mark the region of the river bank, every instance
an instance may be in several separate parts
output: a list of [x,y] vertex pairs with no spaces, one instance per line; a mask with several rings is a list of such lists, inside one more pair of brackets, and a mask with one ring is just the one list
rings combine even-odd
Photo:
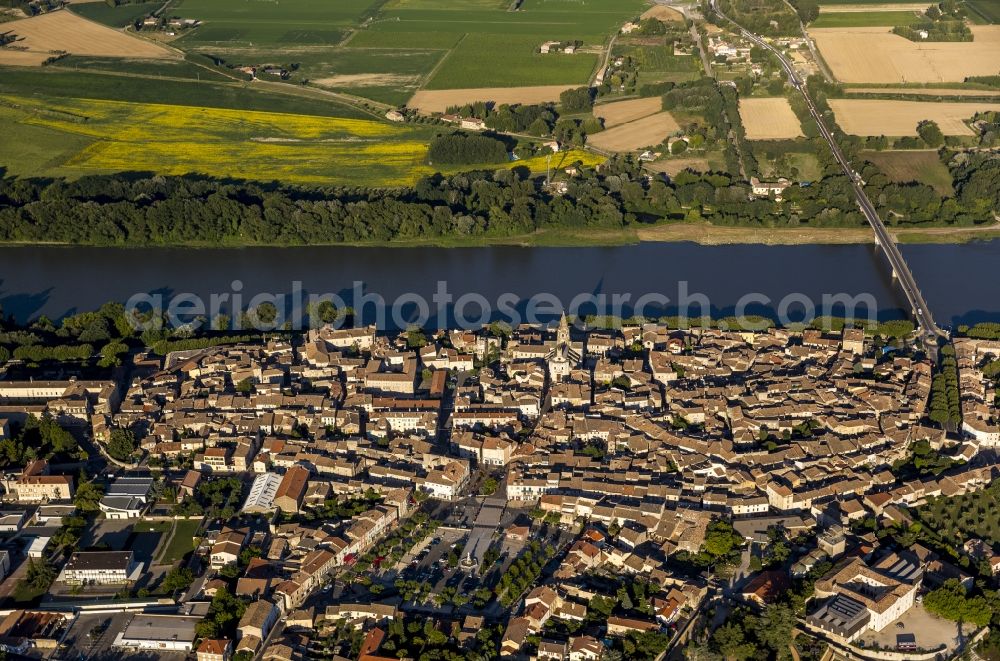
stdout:
[[[592,228],[572,230],[560,228],[538,230],[528,234],[501,236],[432,237],[376,242],[311,243],[311,247],[348,248],[475,248],[498,247],[612,247],[651,243],[692,243],[705,246],[741,245],[791,246],[800,245],[839,245],[868,244],[874,242],[872,230],[866,227],[845,228],[719,226],[703,221],[632,226],[615,230]],[[890,227],[889,230],[900,244],[959,244],[1000,239],[1000,222],[987,225],[954,227],[940,226],[913,228]],[[15,243],[0,242],[0,248],[62,247],[133,249],[160,248],[221,249],[280,248],[306,247],[296,244],[270,244],[203,242],[187,242],[169,246],[141,245],[117,245],[103,246],[55,242]]]

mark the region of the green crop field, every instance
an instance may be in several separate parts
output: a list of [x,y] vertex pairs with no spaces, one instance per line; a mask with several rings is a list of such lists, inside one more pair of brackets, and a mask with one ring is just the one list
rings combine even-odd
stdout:
[[426,32],[389,32],[365,29],[356,31],[346,45],[351,48],[378,48],[446,50],[450,50],[461,40],[463,35],[455,32],[442,33]]
[[582,41],[585,49],[599,50],[622,23],[642,12],[645,6],[642,0],[525,0],[517,12],[507,11],[510,3],[505,0],[393,0],[385,5],[372,22],[353,36],[346,44],[352,48],[450,49],[426,86],[429,90],[473,87],[503,87],[586,83],[598,63],[597,52],[568,55],[558,53],[542,55],[537,50],[545,40]]
[[171,564],[182,559],[188,553],[194,550],[194,537],[201,525],[201,520],[177,520],[174,524],[174,533],[168,545],[164,548],[157,549],[158,555],[157,560],[159,564]]
[[[278,64],[292,70],[290,82],[307,84],[401,106],[420,88],[438,89],[586,84],[597,66],[601,50],[620,25],[645,10],[645,0],[525,0],[518,11],[510,11],[510,0],[338,0],[334,2],[259,0],[181,0],[170,13],[204,22],[172,44],[194,53],[222,58],[230,65]],[[585,52],[542,56],[537,49],[547,40],[581,41]],[[683,65],[675,71],[687,72]]]
[[863,12],[849,12],[833,13],[827,12],[821,13],[818,19],[809,25],[811,27],[818,28],[896,26],[912,25],[921,19],[914,11],[865,11]]
[[969,17],[978,22],[985,22],[995,24],[1000,24],[1000,0],[966,0],[966,4],[968,8],[968,12]]
[[372,13],[377,4],[377,0],[337,0],[327,1],[305,0],[202,0],[183,0],[171,10],[177,15],[202,21],[203,25],[193,30],[179,41],[191,45],[209,42],[226,42],[244,45],[289,44],[304,43],[327,44],[339,42],[347,30],[357,25]]
[[80,69],[90,71],[108,71],[121,74],[125,73],[154,78],[183,78],[197,81],[198,80],[224,82],[233,82],[235,77],[242,76],[235,72],[221,71],[209,66],[201,66],[191,61],[161,60],[130,60],[119,58],[109,58],[71,55],[59,60],[56,66],[48,69]]
[[874,4],[878,5],[895,4],[913,4],[913,0],[821,0],[820,4],[821,6],[836,5],[859,5]]
[[311,47],[294,50],[262,49],[255,53],[261,62],[296,63],[299,67],[291,74],[290,83],[307,82],[321,88],[341,91],[394,105],[403,105],[424,81],[426,76],[445,54],[445,50],[418,50],[382,48],[328,48]]
[[380,32],[482,33],[502,35],[533,35],[547,39],[579,39],[585,41],[605,40],[622,23],[642,11],[643,5],[635,0],[627,0],[616,10],[589,11],[583,8],[572,10],[565,7],[554,9],[533,9],[523,6],[521,11],[513,12],[502,10],[473,10],[460,8],[464,3],[455,3],[452,8],[435,10],[402,8],[385,10],[368,29]]
[[46,128],[19,123],[26,115],[0,104],[0,125],[6,128],[0,131],[0,175],[33,176],[44,174],[52,176],[68,175],[72,173],[61,166],[73,156],[90,146],[95,140],[89,137],[53,131]]
[[99,72],[65,71],[50,69],[0,68],[0,94],[34,95],[42,88],[47,96],[113,100],[146,103],[155,103],[278,112],[350,118],[371,118],[354,108],[331,99],[317,99],[253,89],[249,84],[167,80],[104,74]]
[[[470,34],[452,51],[427,85],[426,89],[447,89],[481,87],[504,87],[586,83],[598,62],[597,55],[581,53],[570,55],[560,53],[544,54],[537,53],[538,43],[537,38],[523,36]],[[502,64],[498,65],[498,53],[502,53]]]
[[81,4],[73,4],[70,9],[75,13],[92,20],[109,26],[118,28],[127,26],[148,15],[162,6],[163,2],[146,2],[131,4],[125,4],[112,7],[103,2],[90,2]]

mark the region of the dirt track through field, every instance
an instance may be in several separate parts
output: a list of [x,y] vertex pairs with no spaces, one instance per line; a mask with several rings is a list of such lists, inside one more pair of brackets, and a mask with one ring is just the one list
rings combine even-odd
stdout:
[[588,137],[588,143],[598,149],[617,152],[623,152],[636,150],[661,143],[672,133],[679,130],[679,125],[669,112],[664,111],[647,117],[623,124]]
[[476,88],[441,90],[420,90],[407,102],[409,107],[425,112],[444,112],[450,107],[478,101],[493,101],[496,105],[507,104],[531,104],[551,102],[558,102],[561,92],[578,87],[578,85],[551,85],[543,86],[500,88]]
[[421,77],[413,75],[373,73],[371,74],[344,74],[313,80],[315,84],[331,87],[366,87],[415,86]]
[[916,125],[925,119],[936,121],[944,135],[973,135],[972,130],[963,122],[978,112],[993,110],[1000,111],[1000,103],[980,103],[855,99],[829,99],[829,103],[841,128],[848,134],[863,136],[899,136],[916,135]]
[[968,76],[995,75],[1000,71],[1000,25],[972,25],[974,42],[913,42],[892,33],[889,27],[816,28],[809,31],[837,81],[847,83],[879,83],[883,84],[961,82]]
[[660,97],[651,97],[596,105],[592,113],[597,117],[603,118],[606,129],[652,115],[662,110],[662,101]]
[[3,24],[4,31],[11,30],[20,39],[14,43],[0,49],[0,64],[27,65],[40,65],[44,60],[61,51],[76,55],[149,59],[180,59],[180,54],[161,46],[96,23],[65,10],[57,10],[39,16]]
[[799,119],[792,110],[787,97],[774,97],[772,98],[744,98],[739,100],[739,113],[748,139],[755,140],[783,139],[794,138],[803,136]]

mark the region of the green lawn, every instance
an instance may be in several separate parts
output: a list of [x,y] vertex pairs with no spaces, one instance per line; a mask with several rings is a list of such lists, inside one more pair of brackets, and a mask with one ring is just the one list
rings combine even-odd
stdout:
[[132,4],[122,4],[113,8],[104,2],[88,2],[81,4],[73,4],[70,9],[76,14],[106,25],[117,28],[125,27],[148,15],[162,6],[163,2],[144,2]]
[[165,533],[171,529],[172,525],[172,521],[140,521],[133,526],[133,533],[152,532]]
[[914,11],[872,11],[870,12],[861,12],[821,13],[818,19],[809,25],[811,27],[818,28],[896,26],[912,25],[921,19]]
[[167,547],[157,549],[158,556],[156,561],[160,564],[171,564],[181,559],[195,548],[193,540],[201,524],[201,520],[177,520],[173,537]]

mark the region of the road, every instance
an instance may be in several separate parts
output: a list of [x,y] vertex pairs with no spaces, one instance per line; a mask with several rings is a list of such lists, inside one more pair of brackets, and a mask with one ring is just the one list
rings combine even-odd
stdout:
[[712,77],[713,75],[712,68],[704,45],[700,35],[695,25],[693,23],[690,29],[690,34],[695,46],[698,50],[704,71],[707,77]]
[[889,261],[891,268],[910,304],[913,315],[929,349],[936,354],[937,337],[947,338],[948,334],[938,327],[909,268],[897,246],[865,192],[860,178],[844,155],[810,96],[805,85],[783,53],[759,36],[748,31],[720,11],[715,4],[715,0],[711,0],[712,9],[721,17],[735,24],[746,39],[771,52],[779,59],[791,83],[806,101],[810,113],[840,166],[851,181],[858,205],[875,233],[876,240]]
[[[592,87],[603,82],[606,77],[612,54],[613,48],[619,32],[616,32],[612,37],[607,47],[602,65],[600,67],[595,73],[591,81],[591,85]],[[601,81],[597,81],[599,77]]]

